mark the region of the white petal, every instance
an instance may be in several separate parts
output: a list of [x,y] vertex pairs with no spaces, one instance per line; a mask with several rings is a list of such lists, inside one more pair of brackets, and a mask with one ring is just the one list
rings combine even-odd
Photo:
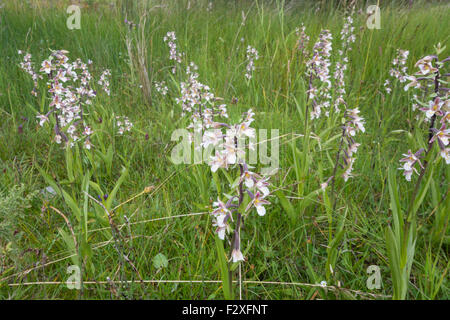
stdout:
[[242,252],[238,250],[233,250],[232,253],[232,260],[234,263],[240,261],[244,261],[244,258]]
[[268,188],[266,187],[260,187],[259,190],[264,194],[262,195],[267,196],[270,192]]
[[256,207],[258,215],[263,216],[266,214],[266,210],[264,206],[260,205]]
[[224,240],[225,238],[225,228],[219,228],[217,232],[218,236],[221,240]]
[[245,184],[247,188],[252,188],[254,184],[254,183],[253,179],[249,178],[248,178],[246,179],[245,180]]
[[430,110],[427,110],[426,112],[426,116],[427,118],[431,118],[434,114],[434,111]]

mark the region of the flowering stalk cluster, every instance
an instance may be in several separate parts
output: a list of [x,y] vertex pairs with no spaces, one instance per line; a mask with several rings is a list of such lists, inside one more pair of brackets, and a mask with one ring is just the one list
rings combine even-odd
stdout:
[[[433,86],[432,94],[428,95],[427,99],[429,99],[427,103],[419,102],[423,107],[419,109],[424,113],[424,118],[429,123],[428,146],[427,150],[421,149],[414,153],[410,149],[400,161],[402,165],[401,169],[407,181],[411,181],[411,177],[414,172],[419,174],[415,167],[417,163],[421,169],[420,178],[423,176],[427,163],[422,164],[419,159],[425,151],[425,156],[430,152],[434,142],[437,142],[440,152],[440,156],[445,160],[447,164],[450,164],[450,150],[449,146],[450,132],[449,126],[450,120],[450,109],[449,88],[444,87],[441,80],[442,74],[442,70],[446,62],[450,61],[450,56],[440,62],[437,55],[432,55],[423,57],[414,65],[418,70],[415,74],[407,77],[411,82],[405,86],[405,92],[411,88],[427,90]],[[439,44],[436,50],[439,54],[442,50]],[[439,129],[435,129],[435,123],[438,123]],[[450,74],[444,74],[445,77]]]
[[125,24],[131,29],[135,28],[137,25],[131,21],[129,21],[129,20],[125,18],[124,21]]
[[[401,83],[406,82],[410,77],[408,73],[408,69],[406,65],[409,54],[408,50],[397,49],[396,57],[392,60],[392,67],[389,72],[390,76],[396,79]],[[392,88],[391,88],[389,79],[386,79],[384,85],[386,91],[389,95],[392,92]]]
[[236,188],[237,196],[232,196],[225,204],[219,200],[213,204],[214,208],[212,213],[219,238],[225,239],[226,231],[233,232],[229,222],[234,221],[232,213],[236,212],[236,226],[233,233],[231,259],[235,262],[245,260],[240,249],[240,226],[242,217],[242,213],[239,209],[244,199],[244,194],[247,193],[251,199],[244,211],[248,212],[251,208],[255,208],[258,215],[264,216],[266,213],[265,205],[270,204],[266,199],[270,192],[268,188],[268,179],[250,170],[252,169],[246,162],[246,151],[253,148],[251,143],[245,144],[247,138],[255,138],[255,130],[250,127],[254,114],[250,108],[243,116],[239,124],[230,125],[223,123],[217,123],[216,127],[221,129],[214,129],[214,139],[209,139],[207,135],[204,136],[203,146],[212,144],[216,150],[215,155],[211,157],[210,165],[212,173],[221,168],[226,170],[239,168],[240,179]]
[[308,99],[312,101],[313,109],[310,114],[311,119],[319,118],[321,114],[321,110],[323,107],[328,108],[330,105],[331,96],[330,91],[331,87],[330,76],[330,72],[329,68],[331,64],[330,59],[332,47],[332,36],[329,30],[322,30],[319,36],[319,40],[314,45],[312,58],[307,63],[307,74],[309,78]]
[[[38,81],[39,79],[43,79],[42,75],[39,74],[35,71],[33,62],[31,61],[32,55],[28,53],[24,55],[23,59],[24,61],[20,63],[20,67],[31,76],[34,83],[34,86],[32,91],[31,92],[32,95],[37,96],[38,85]],[[22,55],[23,53],[20,49],[17,54]]]
[[345,170],[342,176],[346,182],[352,176],[353,164],[356,158],[354,156],[360,144],[355,142],[353,138],[358,131],[365,132],[364,123],[364,119],[358,115],[360,111],[359,111],[358,107],[354,109],[347,109],[345,112],[345,123],[343,127],[343,140],[344,144],[343,153],[343,162],[342,166]]
[[[72,147],[77,140],[84,140],[84,145],[88,150],[91,146],[90,137],[93,132],[89,126],[87,126],[83,118],[83,108],[92,104],[91,99],[95,97],[96,93],[90,86],[90,82],[92,78],[88,68],[88,64],[84,63],[79,59],[71,63],[66,55],[68,52],[64,50],[58,50],[52,52],[48,58],[42,62],[40,72],[47,77],[47,85],[51,100],[49,105],[50,109],[46,114],[38,114],[39,123],[42,126],[49,121],[49,117],[52,113],[56,119],[55,129],[55,141],[59,144],[63,140]],[[29,69],[29,65],[25,64],[25,71],[31,74]],[[23,61],[28,61],[30,56],[26,54]]]
[[409,51],[405,50],[397,49],[397,56],[393,59],[392,63],[392,67],[389,73],[391,77],[398,79],[401,83],[405,82],[408,76],[408,69],[406,65],[406,61],[407,61],[409,55]]
[[249,80],[253,77],[253,72],[255,69],[255,67],[254,62],[259,59],[259,55],[257,50],[249,45],[247,48],[246,54],[247,62],[245,77]]
[[181,98],[176,98],[176,102],[182,106],[183,116],[187,113],[190,114],[191,122],[188,127],[188,129],[194,129],[194,132],[202,132],[211,128],[215,128],[217,124],[213,121],[215,116],[220,116],[224,118],[228,118],[227,109],[225,104],[217,104],[216,102],[220,100],[220,98],[216,98],[212,92],[209,86],[205,85],[198,81],[198,68],[192,61],[186,69],[187,81],[180,84],[181,90]]
[[110,83],[109,82],[109,78],[111,75],[111,73],[109,69],[105,69],[107,70],[104,70],[98,82],[98,84],[102,86],[104,92],[105,91],[108,95],[108,96],[110,95],[110,91],[109,87]]
[[336,63],[335,70],[333,76],[335,82],[334,85],[337,96],[334,101],[334,106],[337,113],[340,109],[339,106],[345,103],[344,97],[346,96],[345,81],[345,71],[347,70],[348,60],[347,52],[352,50],[351,44],[355,42],[354,28],[353,23],[353,18],[349,15],[345,20],[344,25],[340,33],[340,38],[342,43],[341,48],[338,52],[339,54],[339,59]]
[[213,8],[213,3],[211,0],[208,4],[207,9],[206,9],[208,13],[212,12]]
[[[170,51],[169,55],[169,59],[179,64],[181,63],[183,54],[179,52],[178,52],[177,48],[176,39],[177,39],[174,31],[170,31],[172,32],[167,32],[166,36],[163,37],[164,42],[168,44]],[[176,65],[172,67],[172,73],[175,74],[176,70]]]
[[166,95],[168,91],[168,87],[166,85],[165,81],[160,81],[162,82],[155,82],[155,89],[164,96]]
[[[209,165],[212,172],[216,172],[219,168],[226,170],[235,170],[239,172],[239,178],[232,188],[231,194],[237,194],[229,197],[226,202],[222,201],[219,194],[217,201],[213,203],[213,224],[220,239],[224,240],[227,233],[232,233],[231,248],[231,258],[233,262],[243,261],[244,257],[240,248],[240,229],[243,215],[248,213],[254,207],[259,216],[263,216],[266,212],[265,205],[270,204],[266,199],[270,192],[268,188],[268,178],[251,171],[252,167],[246,163],[247,150],[253,149],[253,144],[246,139],[256,138],[256,131],[250,127],[254,119],[254,114],[251,109],[246,112],[238,124],[230,124],[223,122],[228,117],[226,105],[222,104],[216,107],[215,103],[217,99],[211,92],[209,87],[202,84],[197,80],[198,76],[195,65],[191,63],[187,70],[188,81],[181,85],[182,98],[177,100],[183,105],[183,111],[190,114],[192,122],[188,127],[196,132],[204,132],[202,140],[201,147],[210,151],[214,151],[214,156],[210,157]],[[250,200],[244,211],[240,209],[246,193]],[[231,227],[231,222],[235,222],[235,228]]]
[[119,136],[120,135],[124,135],[122,134],[126,131],[130,132],[133,126],[133,125],[128,118],[129,117],[123,116],[116,116],[116,126],[118,129]]
[[[321,184],[322,189],[325,189],[331,181],[333,190],[332,191],[333,195],[338,166],[344,170],[341,175],[345,182],[353,176],[353,165],[356,159],[355,155],[360,144],[356,142],[354,138],[358,132],[365,132],[364,120],[359,114],[359,108],[349,109],[345,100],[346,92],[345,71],[347,70],[348,60],[347,52],[352,50],[351,44],[355,42],[353,19],[350,15],[345,20],[343,27],[340,33],[341,47],[338,52],[339,58],[336,64],[335,70],[333,77],[335,81],[334,85],[337,95],[334,101],[335,112],[340,112],[340,105],[344,105],[344,112],[342,122],[342,133],[338,151],[336,155],[336,160],[332,176],[326,182]],[[335,200],[334,206],[337,204]]]
[[[40,75],[34,70],[30,54],[24,54],[24,61],[20,65],[27,73],[31,75],[34,83],[33,95],[37,95],[39,85],[38,80],[46,78],[46,84],[50,98],[49,109],[46,114],[38,114],[37,117],[41,126],[50,121],[50,118],[53,114],[55,121],[54,129],[55,135],[54,140],[59,144],[64,141],[66,145],[73,147],[77,141],[82,141],[85,148],[90,149],[92,145],[90,139],[94,132],[85,119],[85,109],[92,105],[92,99],[96,97],[97,92],[91,88],[92,76],[89,70],[92,60],[85,63],[78,59],[70,63],[65,50],[57,50],[52,52],[50,56],[41,63]],[[108,78],[110,74],[109,70],[105,70],[102,74],[98,83],[103,86],[103,90],[109,94],[109,82]],[[23,54],[21,50],[18,54]]]
[[338,152],[336,156],[335,166],[333,171],[333,175],[325,182],[321,184],[321,188],[324,190],[331,181],[333,190],[332,193],[334,193],[334,184],[337,173],[338,165],[345,171],[341,175],[345,182],[352,177],[353,165],[356,159],[355,155],[360,145],[354,139],[358,131],[365,132],[364,122],[365,122],[363,118],[359,116],[359,108],[354,109],[347,109],[344,115],[341,140]]
[[298,26],[295,30],[297,37],[296,48],[300,53],[303,58],[305,58],[308,56],[308,52],[307,47],[309,43],[310,39],[308,35],[306,33],[306,28],[302,22],[302,25],[299,29]]

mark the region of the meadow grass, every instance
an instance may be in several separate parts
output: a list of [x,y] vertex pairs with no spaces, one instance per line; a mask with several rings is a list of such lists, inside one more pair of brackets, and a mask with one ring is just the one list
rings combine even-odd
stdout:
[[[388,298],[393,295],[384,237],[385,229],[392,221],[387,182],[388,168],[399,166],[398,161],[407,150],[413,147],[415,133],[426,133],[426,127],[414,124],[410,101],[400,85],[394,83],[393,94],[387,95],[383,87],[397,48],[410,50],[409,69],[420,58],[431,53],[438,42],[448,44],[450,7],[444,3],[417,2],[411,7],[395,2],[381,5],[381,29],[367,29],[365,7],[355,15],[356,37],[354,48],[349,54],[348,104],[359,108],[366,121],[366,132],[358,137],[361,146],[355,164],[355,177],[347,182],[337,181],[339,217],[345,214],[344,231],[334,272],[335,287],[326,290],[314,286],[325,279],[329,225],[321,194],[305,204],[299,195],[299,184],[307,194],[315,190],[331,173],[339,133],[318,126],[311,129],[320,138],[320,147],[311,148],[309,168],[301,181],[296,174],[297,159],[306,149],[299,135],[305,133],[305,63],[297,55],[295,28],[304,23],[312,45],[322,29],[329,29],[337,40],[345,16],[344,7],[333,2],[293,3],[254,1],[214,1],[210,12],[207,1],[149,1],[146,10],[148,18],[143,38],[146,45],[151,81],[166,81],[170,91],[166,97],[152,89],[150,104],[142,92],[137,71],[131,71],[125,40],[128,30],[123,17],[138,23],[142,8],[125,1],[117,3],[85,1],[81,7],[81,30],[67,30],[67,2],[35,1],[7,1],[0,11],[0,116],[0,199],[10,199],[9,191],[19,186],[27,205],[5,204],[4,215],[22,209],[6,237],[0,233],[0,297],[4,299],[85,299],[118,298],[112,293],[120,284],[108,284],[107,277],[116,282],[121,274],[130,282],[119,298],[174,299],[222,299],[221,284],[208,280],[220,280],[209,211],[218,194],[208,169],[203,166],[174,165],[169,158],[174,144],[170,138],[173,131],[187,125],[175,100],[179,95],[180,73],[171,74],[167,47],[162,38],[169,31],[175,31],[186,61],[194,61],[199,67],[200,80],[210,86],[228,104],[230,117],[236,119],[244,111],[252,107],[256,114],[256,128],[280,129],[280,169],[270,182],[286,195],[295,215],[292,219],[278,197],[271,195],[267,215],[244,224],[241,240],[247,258],[242,267],[242,297],[246,299],[305,299]],[[129,173],[116,195],[115,206],[139,195],[117,209],[113,216],[118,225],[126,224],[125,214],[131,222],[126,239],[128,254],[143,279],[162,281],[139,283],[136,270],[127,266],[122,270],[108,230],[91,216],[89,220],[89,241],[92,247],[92,265],[85,268],[83,291],[69,290],[65,284],[73,251],[68,250],[58,229],[69,231],[64,220],[50,206],[62,210],[74,224],[68,205],[58,196],[47,199],[38,191],[48,186],[38,167],[58,181],[66,178],[64,151],[50,139],[52,129],[40,128],[35,120],[40,101],[29,94],[33,83],[18,66],[21,60],[17,50],[29,51],[38,63],[49,55],[49,49],[66,49],[71,57],[93,60],[93,74],[99,74],[106,68],[111,69],[111,96],[99,95],[95,102],[108,112],[127,115],[134,124],[132,133],[115,140],[112,173],[94,178],[103,190],[112,190],[125,165]],[[408,295],[408,299],[449,299],[449,254],[448,212],[444,213],[444,232],[438,240],[432,237],[439,200],[429,192],[418,212],[419,230]],[[260,56],[251,81],[247,84],[244,78],[246,45],[256,47]],[[382,288],[370,290],[366,286],[368,265],[377,265],[381,268]],[[434,171],[438,187],[448,193],[449,168],[441,163]],[[414,186],[401,178],[398,172],[400,201],[406,206]],[[161,253],[168,259],[167,265],[158,265],[153,258]],[[152,191],[141,194],[150,185]],[[290,284],[272,284],[263,282],[281,282]]]

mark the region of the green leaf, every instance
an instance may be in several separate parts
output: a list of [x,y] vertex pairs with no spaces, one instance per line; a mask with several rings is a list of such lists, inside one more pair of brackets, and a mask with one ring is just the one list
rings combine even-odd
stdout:
[[76,251],[76,247],[74,241],[74,239],[66,232],[61,228],[58,228],[58,231],[66,245],[71,255],[74,254],[76,254],[75,255],[71,257],[71,259],[74,265],[79,265],[79,261],[77,252]]
[[89,181],[89,185],[95,189],[95,190],[98,194],[99,195],[103,195],[104,193],[104,192],[98,184],[92,181]]
[[70,208],[77,219],[79,222],[81,219],[82,214],[81,210],[76,202],[65,190],[61,189],[64,199],[66,203]]
[[36,165],[36,167],[44,179],[54,190],[59,196],[62,196],[60,188],[52,177],[43,170],[43,169]]
[[66,168],[68,176],[70,182],[73,182],[75,179],[73,172],[73,154],[69,145],[67,145],[66,148],[65,154],[66,164]]
[[218,258],[219,266],[222,282],[222,286],[225,299],[229,300],[233,299],[232,288],[232,283],[230,277],[229,269],[228,264],[227,257],[225,253],[223,242],[218,236],[216,233],[215,238],[215,240]]
[[401,242],[402,237],[403,223],[403,215],[400,203],[398,192],[398,186],[396,182],[395,169],[389,167],[388,176],[388,183],[390,198],[390,207],[392,211],[393,215],[394,225],[394,233],[397,237],[397,241]]
[[83,209],[83,228],[84,240],[87,244],[88,240],[88,207],[89,199],[87,195],[89,194],[90,171],[88,170],[85,175],[83,181],[84,200]]
[[400,267],[400,255],[398,245],[394,234],[391,227],[387,227],[385,232],[386,246],[388,258],[388,262],[391,273],[392,280],[393,286],[393,293],[394,291],[393,299],[398,299],[401,291],[402,284]]
[[296,219],[296,213],[294,208],[290,201],[288,201],[288,200],[281,189],[280,189],[276,191],[275,194],[278,198],[284,210],[290,218],[292,223],[294,223]]
[[108,210],[111,210],[113,202],[115,199],[115,197],[121,185],[124,181],[128,173],[128,169],[124,167],[122,170],[122,173],[117,182],[115,186],[111,192],[108,196],[105,206]]
[[420,190],[414,201],[414,203],[411,211],[408,217],[408,221],[412,221],[411,220],[415,215],[417,211],[422,203],[426,195],[431,183],[432,180],[433,182],[433,177],[434,167],[430,166],[431,167],[426,181],[422,188]]

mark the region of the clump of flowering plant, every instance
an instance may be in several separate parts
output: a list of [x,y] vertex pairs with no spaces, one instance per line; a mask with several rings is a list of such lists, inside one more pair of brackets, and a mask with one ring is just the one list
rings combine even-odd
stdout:
[[[417,118],[428,124],[428,133],[426,137],[426,147],[415,152],[408,150],[400,160],[400,167],[406,180],[411,181],[414,173],[419,175],[404,215],[400,204],[394,169],[390,169],[388,177],[389,191],[391,198],[391,208],[394,222],[392,227],[388,226],[386,230],[386,244],[393,285],[393,299],[405,299],[408,289],[408,285],[415,252],[417,237],[416,214],[430,185],[435,183],[433,179],[433,167],[429,173],[425,183],[421,186],[430,162],[436,165],[442,160],[435,156],[433,145],[437,142],[440,156],[444,159],[446,164],[450,164],[448,143],[450,137],[449,122],[450,103],[449,96],[449,88],[445,87],[446,83],[442,78],[450,74],[444,72],[445,63],[450,61],[450,56],[440,61],[439,56],[445,49],[438,43],[435,55],[428,55],[418,60],[415,66],[417,72],[413,75],[406,75],[406,66],[401,71],[405,74],[400,75],[399,81],[405,83],[409,81],[404,87],[404,91],[415,90],[414,99],[417,104],[423,106],[419,109],[423,113]],[[431,236],[433,240],[435,235],[441,235],[447,231],[447,225],[439,222],[443,220],[440,211],[436,215],[436,223]],[[439,195],[439,190],[435,187],[434,196],[444,198],[448,195]],[[448,212],[443,202],[441,212]],[[399,60],[399,64],[404,64],[403,60]],[[398,73],[392,72],[395,76]],[[420,145],[422,141],[418,141]]]
[[[182,53],[178,51],[177,46],[176,39],[177,41],[176,35],[174,31],[169,31],[163,38],[164,42],[168,44],[170,52],[169,55],[169,59],[174,61],[175,63],[179,64],[181,63],[183,54]],[[175,74],[176,70],[176,66],[175,64],[172,68],[172,73]]]
[[[342,236],[345,217],[340,216],[341,221],[337,226],[333,226],[334,217],[337,201],[335,186],[337,178],[342,177],[345,182],[353,176],[353,167],[356,159],[355,155],[360,145],[355,139],[358,132],[365,132],[365,121],[360,115],[360,110],[355,106],[351,109],[347,101],[346,78],[348,66],[348,52],[352,50],[352,45],[355,41],[353,19],[351,15],[346,17],[339,36],[340,46],[335,46],[338,50],[333,52],[333,37],[329,30],[322,30],[317,41],[313,47],[312,56],[306,61],[306,71],[308,86],[306,101],[305,128],[305,140],[304,145],[308,146],[308,117],[320,124],[320,119],[325,114],[327,124],[338,124],[341,134],[331,176],[320,185],[324,195],[323,200],[328,218],[329,228],[327,259],[325,270],[327,281],[332,281],[331,276],[335,267],[339,250],[334,243]],[[332,201],[330,201],[327,191],[328,185],[331,185],[331,191]],[[309,114],[307,108],[311,108]]]
[[109,97],[110,94],[110,92],[109,85],[110,85],[109,80],[111,73],[109,69],[105,69],[107,70],[104,70],[99,79],[98,84],[102,86],[104,92],[105,91]]
[[[429,123],[429,131],[427,141],[428,146],[426,150],[422,148],[413,154],[410,149],[400,161],[402,165],[401,169],[407,181],[411,181],[412,173],[416,173],[423,177],[428,161],[424,161],[424,166],[419,160],[422,154],[426,157],[430,152],[435,142],[437,142],[441,156],[448,165],[450,162],[450,148],[448,147],[450,135],[450,129],[448,128],[450,120],[450,109],[449,88],[444,87],[445,82],[441,79],[445,65],[450,59],[450,57],[440,61],[438,56],[443,50],[439,44],[436,49],[438,54],[426,56],[418,60],[415,65],[417,72],[413,75],[406,77],[410,82],[404,86],[405,92],[410,89],[423,90],[422,94],[418,93],[414,97],[420,95],[424,101],[416,100],[422,107],[418,109],[422,111],[425,122]],[[416,168],[418,163],[420,167],[421,173],[419,174]],[[431,95],[426,93],[431,91]]]
[[346,88],[345,77],[345,73],[347,69],[348,62],[348,58],[347,53],[352,50],[351,44],[355,42],[355,38],[353,22],[353,18],[349,16],[345,18],[345,22],[343,27],[340,33],[341,47],[338,51],[339,57],[335,65],[335,70],[333,74],[335,95],[334,98],[334,105],[336,112],[339,112],[339,107],[341,104],[345,104]]
[[[71,62],[65,50],[56,50],[51,52],[50,56],[42,62],[39,71],[35,71],[30,54],[24,54],[23,61],[20,65],[32,78],[34,83],[33,96],[41,95],[40,111],[37,116],[40,126],[52,126],[56,143],[65,145],[65,168],[67,174],[65,180],[56,180],[42,168],[35,164],[42,176],[52,190],[62,198],[73,214],[67,218],[56,208],[50,207],[64,217],[73,237],[73,241],[60,230],[62,237],[69,251],[73,254],[75,263],[83,270],[93,270],[89,230],[87,202],[89,186],[94,182],[90,178],[95,174],[95,189],[103,195],[99,201],[106,211],[110,211],[117,192],[127,175],[128,170],[124,168],[111,193],[102,192],[103,186],[99,183],[105,175],[111,180],[114,155],[113,145],[104,133],[105,122],[111,124],[116,120],[119,135],[131,130],[132,124],[127,117],[120,117],[115,120],[114,113],[94,103],[97,96],[96,86],[100,86],[109,97],[110,91],[110,70],[105,70],[96,82],[90,71],[92,61],[84,62],[80,59]],[[106,222],[104,213],[98,213],[99,207],[97,207],[95,217],[102,223]],[[96,152],[89,151],[94,147],[93,140],[95,136]],[[112,220],[108,213],[111,228],[113,228]],[[74,218],[79,223],[69,222]]]
[[155,88],[161,95],[165,96],[167,94],[168,90],[168,88],[164,80],[160,82],[155,82]]
[[409,51],[407,50],[397,49],[397,53],[395,58],[393,59],[392,63],[392,67],[389,72],[390,76],[396,79],[401,83],[402,83],[406,82],[409,76],[408,71],[408,69],[406,65],[407,59],[408,61]]
[[219,116],[223,118],[228,118],[226,105],[216,103],[221,100],[215,97],[209,86],[205,85],[198,81],[198,68],[192,61],[186,68],[187,81],[181,83],[181,97],[176,99],[176,102],[182,106],[183,116],[189,113],[191,121],[187,129],[193,129],[194,132],[202,132],[208,129],[214,128],[217,124],[214,120],[214,118]]
[[[45,85],[48,91],[40,93],[49,99],[48,108],[47,112],[42,114],[38,113],[37,118],[41,127],[50,122],[50,118],[54,116],[54,141],[59,144],[64,143],[72,148],[77,142],[82,141],[84,148],[91,149],[92,145],[91,138],[95,132],[85,115],[91,114],[87,111],[91,108],[93,99],[97,96],[97,92],[93,86],[93,78],[88,67],[93,63],[89,60],[86,64],[79,58],[71,62],[67,55],[69,51],[63,50],[54,50],[48,58],[42,61],[39,73],[35,70],[29,53],[24,54],[23,61],[20,64],[21,68],[31,75],[34,82],[33,95],[38,96],[39,80],[45,80]],[[111,74],[107,68],[101,75],[97,82],[108,95],[110,95],[110,87],[109,78]],[[24,53],[20,50],[19,55]],[[130,127],[129,123],[126,128]]]
[[[311,61],[322,61],[317,65],[323,65],[323,68],[319,70],[319,74],[324,74],[321,80],[326,82],[326,86],[321,91],[322,103],[317,103],[313,100],[314,109],[311,114],[311,119],[320,115],[320,105],[328,107],[330,98],[334,100],[335,112],[340,115],[340,105],[344,106],[341,129],[342,133],[338,151],[336,157],[335,165],[332,176],[326,182],[321,184],[322,189],[325,189],[331,181],[333,189],[332,193],[334,193],[334,184],[337,171],[339,166],[343,168],[342,178],[346,181],[352,176],[353,166],[356,159],[355,155],[360,145],[354,139],[358,132],[365,132],[364,119],[359,115],[360,111],[357,107],[349,109],[346,100],[346,90],[345,73],[348,67],[348,52],[352,50],[351,44],[355,42],[354,30],[352,17],[348,15],[345,19],[343,27],[340,33],[341,47],[338,51],[338,56],[333,75],[333,82],[334,92],[333,96],[328,92],[331,85],[328,67],[330,65],[329,60],[331,45],[328,40],[332,37],[326,32],[322,32],[318,43],[314,47],[321,48],[329,48],[324,52],[316,49]],[[314,87],[310,87],[310,91],[314,89]],[[315,99],[310,94],[310,98]],[[326,115],[330,115],[327,110]]]
[[[266,214],[266,206],[271,203],[266,199],[270,195],[268,177],[264,177],[253,171],[254,168],[247,164],[246,160],[248,151],[253,149],[251,139],[256,138],[255,130],[251,126],[255,115],[251,109],[244,113],[240,121],[234,124],[228,122],[228,115],[226,105],[220,103],[220,98],[215,97],[210,88],[198,81],[197,66],[192,63],[186,68],[187,81],[181,83],[181,96],[177,101],[182,107],[184,115],[189,115],[191,121],[187,128],[191,131],[191,143],[195,135],[202,135],[200,149],[209,151],[210,157],[208,163],[214,176],[221,170],[233,173],[237,176],[229,191],[218,195],[217,201],[213,202],[212,217],[212,222],[219,240],[227,240],[227,234],[231,234],[229,261],[222,265],[222,271],[225,297],[232,298],[230,262],[237,263],[245,259],[241,249],[240,234],[243,217],[249,215],[253,208],[260,217]],[[218,242],[219,260],[223,250],[223,242]]]
[[253,72],[255,69],[255,61],[259,59],[259,55],[257,50],[249,45],[246,52],[247,63],[245,76],[247,80],[250,80],[253,76]]
[[93,132],[91,128],[85,122],[83,117],[86,109],[92,104],[92,99],[98,94],[92,88],[90,84],[92,77],[87,63],[83,63],[79,58],[71,63],[66,55],[68,52],[64,50],[52,51],[50,56],[41,63],[41,67],[39,71],[41,73],[38,77],[36,72],[32,71],[30,63],[31,55],[26,53],[21,67],[30,74],[35,82],[35,89],[38,87],[37,80],[45,77],[48,90],[50,97],[49,109],[47,113],[37,115],[41,127],[47,122],[52,114],[55,118],[55,141],[58,143],[64,142],[72,146],[78,141],[84,141],[84,146],[89,149],[91,145],[90,142],[90,137]]
[[332,47],[332,36],[329,30],[323,30],[319,36],[319,40],[314,45],[311,59],[307,63],[307,74],[309,79],[308,92],[307,90],[308,98],[312,103],[312,109],[310,113],[311,119],[319,118],[323,108],[328,108],[330,105],[331,94],[330,93],[331,86],[330,75],[330,59]]
[[296,48],[299,52],[302,58],[306,58],[308,55],[308,46],[310,38],[309,37],[306,33],[306,28],[303,23],[300,28],[298,26],[295,31],[297,38],[296,44]]
[[[31,92],[32,95],[37,96],[38,85],[38,81],[44,77],[35,71],[34,65],[31,59],[32,58],[31,54],[27,53],[25,53],[23,58],[23,62],[20,63],[20,67],[31,76],[34,83],[34,86],[32,91]],[[19,50],[18,52],[19,56],[23,54],[23,50]]]

